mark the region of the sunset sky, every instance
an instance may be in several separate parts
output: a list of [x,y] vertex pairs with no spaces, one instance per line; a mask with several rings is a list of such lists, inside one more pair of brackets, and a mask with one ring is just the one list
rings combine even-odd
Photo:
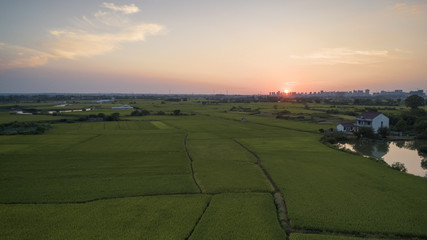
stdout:
[[88,1],[84,0],[63,1],[53,0],[0,0],[0,93],[45,93],[49,92],[72,93],[192,93],[266,94],[271,91],[286,90],[304,92],[324,90],[328,91],[362,89],[368,88],[372,91],[401,89],[406,90],[427,89],[427,0],[406,1],[380,0],[365,1],[355,0],[300,0],[296,1],[280,0],[219,0],[215,1],[191,0]]

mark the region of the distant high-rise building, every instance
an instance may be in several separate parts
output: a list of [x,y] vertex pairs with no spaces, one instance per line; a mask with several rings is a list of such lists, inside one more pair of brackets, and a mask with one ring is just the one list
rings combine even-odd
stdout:
[[366,95],[369,95],[370,94],[370,90],[368,89],[366,89],[365,92]]

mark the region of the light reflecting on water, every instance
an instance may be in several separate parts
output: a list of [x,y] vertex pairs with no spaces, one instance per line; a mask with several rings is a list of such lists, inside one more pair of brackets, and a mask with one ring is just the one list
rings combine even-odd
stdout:
[[406,141],[384,142],[383,141],[373,142],[367,141],[369,142],[357,142],[337,144],[338,147],[348,149],[352,151],[360,153],[365,156],[369,156],[377,158],[382,158],[386,163],[390,165],[396,162],[400,162],[404,164],[407,169],[407,173],[423,177],[427,177],[427,169],[422,168],[421,163],[423,159],[427,156],[421,156],[423,155],[417,148],[427,145],[426,141]]

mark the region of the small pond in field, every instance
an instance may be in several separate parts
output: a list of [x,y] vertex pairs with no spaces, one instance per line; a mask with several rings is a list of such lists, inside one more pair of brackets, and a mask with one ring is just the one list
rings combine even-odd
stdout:
[[407,173],[423,177],[427,177],[427,153],[425,153],[427,145],[427,141],[359,141],[354,142],[342,143],[337,144],[339,148],[344,148],[361,154],[367,156],[378,158],[382,158],[387,164],[391,165],[396,162],[403,163],[407,170]]

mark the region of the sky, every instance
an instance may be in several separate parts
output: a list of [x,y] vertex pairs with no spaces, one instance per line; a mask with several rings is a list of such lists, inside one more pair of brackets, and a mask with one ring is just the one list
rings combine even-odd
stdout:
[[211,94],[265,94],[269,92],[287,90],[297,92],[324,91],[347,91],[355,89],[388,90],[427,90],[427,0],[374,0],[370,1],[350,0],[219,0],[215,1],[193,0],[117,0],[113,1],[81,0],[66,1],[48,0],[1,0],[0,5],[0,93],[134,93]]

